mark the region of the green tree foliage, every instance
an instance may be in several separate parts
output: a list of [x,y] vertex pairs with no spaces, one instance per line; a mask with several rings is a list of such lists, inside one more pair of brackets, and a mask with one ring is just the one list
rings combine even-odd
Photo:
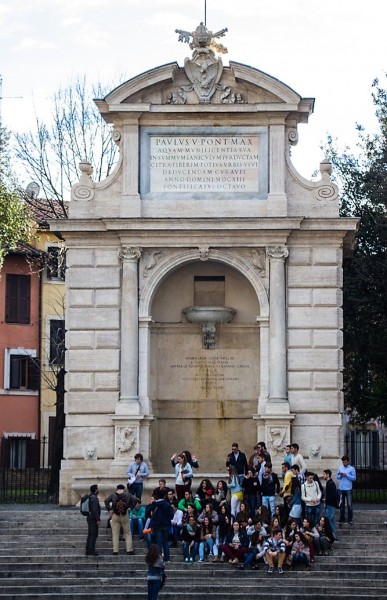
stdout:
[[0,271],[6,255],[12,249],[16,248],[18,242],[29,242],[33,236],[33,223],[31,216],[25,203],[16,189],[14,184],[10,166],[10,160],[8,150],[9,134],[4,128],[0,128]]
[[387,213],[387,91],[375,79],[372,95],[379,127],[377,134],[367,134],[359,124],[358,156],[351,154],[347,148],[343,151],[339,151],[335,142],[330,137],[325,149],[334,166],[334,171],[341,190],[341,216],[360,216],[360,223],[353,256],[344,260],[344,383],[345,405],[353,421],[363,423],[372,419],[379,419],[387,424]]
[[[69,83],[66,87],[62,88],[53,96],[51,113],[42,120],[36,117],[36,126],[34,131],[16,134],[16,155],[31,178],[40,184],[42,197],[44,196],[49,218],[62,218],[67,215],[68,202],[71,186],[79,180],[79,162],[86,159],[93,165],[93,176],[96,181],[104,179],[110,174],[117,160],[118,150],[111,137],[111,127],[102,118],[92,98],[102,98],[107,94],[100,84],[93,87],[88,84],[85,76]],[[41,203],[38,210],[42,210]],[[33,199],[29,203],[34,204]]]

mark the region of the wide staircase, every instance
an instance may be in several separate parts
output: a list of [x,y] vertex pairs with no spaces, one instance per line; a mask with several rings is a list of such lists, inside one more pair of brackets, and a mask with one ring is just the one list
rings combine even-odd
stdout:
[[[0,505],[0,599],[26,600],[53,599],[71,600],[80,598],[89,600],[111,598],[117,600],[131,599],[146,600],[146,585],[145,544],[134,537],[135,556],[126,555],[122,541],[119,556],[112,556],[111,531],[106,529],[106,512],[97,543],[98,557],[85,557],[84,550],[87,528],[86,520],[77,509],[53,507],[36,507],[29,509],[16,505]],[[172,599],[203,600],[209,598],[226,600],[253,599],[293,600],[311,598],[315,600],[345,598],[356,600],[367,598],[385,600],[387,596],[387,541],[386,510],[361,510],[355,506],[355,524],[350,527],[347,523],[338,531],[339,539],[329,557],[317,556],[310,571],[285,571],[283,575],[276,573],[269,575],[263,565],[257,570],[241,570],[227,563],[183,563],[180,549],[172,549],[171,563],[167,565],[167,583],[158,598]]]

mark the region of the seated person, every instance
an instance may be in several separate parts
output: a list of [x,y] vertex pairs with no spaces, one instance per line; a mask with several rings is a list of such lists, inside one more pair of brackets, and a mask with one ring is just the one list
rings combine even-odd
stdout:
[[143,532],[145,521],[145,506],[142,506],[140,501],[138,500],[134,508],[130,511],[129,516],[130,528],[133,537],[135,528],[136,528],[140,539],[143,539]]
[[326,556],[329,554],[328,551],[335,539],[333,534],[331,528],[328,518],[324,516],[320,518],[320,519],[318,524],[316,528],[319,534],[319,538],[314,540],[315,548],[319,555],[323,554]]
[[240,526],[245,530],[246,530],[247,526],[252,524],[252,521],[249,509],[246,503],[247,502],[242,501],[240,504],[240,509],[237,513],[235,517],[235,521],[239,522]]
[[193,505],[189,504],[186,511],[181,511],[183,514],[183,526],[187,524],[189,521],[189,517],[194,517],[195,521],[197,520],[197,516],[198,514],[196,509]]
[[235,521],[233,524],[232,529],[228,535],[225,542],[221,547],[221,552],[229,559],[229,563],[238,564],[239,560],[244,557],[248,550],[249,543],[247,535],[243,529],[241,529],[239,523]]
[[209,479],[203,479],[200,484],[196,492],[195,497],[201,501],[202,508],[204,509],[206,503],[212,500],[214,493],[214,488]]
[[251,536],[248,551],[244,557],[244,562],[238,567],[242,570],[250,564],[253,563],[252,569],[258,569],[258,562],[264,563],[264,557],[266,552],[264,548],[265,536],[260,532],[256,532]]
[[205,517],[209,517],[214,524],[218,524],[219,519],[219,515],[218,514],[213,508],[213,507],[212,503],[207,503],[205,506],[204,510],[199,514],[198,518],[198,522],[201,523],[203,522]]
[[300,532],[295,531],[294,541],[292,546],[291,555],[292,561],[291,566],[292,568],[298,564],[304,564],[306,569],[309,569],[310,559],[310,545],[307,540],[305,536]]
[[154,489],[152,493],[152,496],[156,498],[158,498],[159,491],[161,491],[165,492],[165,496],[167,495],[168,491],[170,491],[171,488],[167,487],[165,479],[160,479],[159,482],[159,486]]
[[219,511],[221,506],[225,504],[226,504],[228,490],[226,481],[222,480],[219,480],[216,485],[216,487],[214,493],[214,507],[215,507],[217,511]]
[[201,503],[199,499],[197,498],[193,498],[192,492],[189,490],[185,490],[184,494],[184,498],[181,499],[178,504],[178,508],[184,512],[186,512],[188,506],[190,505],[194,507],[197,511],[201,511],[202,509]]
[[257,532],[258,533],[262,533],[262,535],[266,538],[268,534],[266,527],[263,526],[261,521],[256,521],[250,525],[246,528],[246,532],[250,540],[252,535]]
[[290,518],[287,524],[283,534],[283,538],[285,543],[286,549],[286,556],[288,557],[291,553],[295,535],[298,531],[298,527],[297,520]]
[[302,522],[302,526],[300,528],[301,533],[303,534],[309,544],[310,548],[310,562],[313,563],[315,554],[315,545],[316,543],[318,548],[319,538],[319,534],[316,528],[311,523],[308,518],[304,518]]
[[[214,563],[220,560],[224,561],[223,556],[221,550],[222,545],[226,542],[227,537],[232,529],[232,518],[229,507],[225,504],[223,504],[220,509],[219,516],[219,522],[216,528],[216,543],[218,550],[218,556],[214,558]],[[218,557],[220,553],[220,558]]]
[[177,544],[181,537],[181,533],[183,525],[183,519],[184,513],[178,507],[177,500],[172,504],[174,512],[174,515],[171,521],[172,533],[171,532],[172,538],[172,547],[177,547]]
[[198,551],[200,540],[200,527],[193,516],[190,516],[187,524],[183,526],[182,533],[183,555],[185,562],[194,562],[196,555]]
[[170,503],[173,504],[175,501],[176,503],[178,502],[173,489],[168,488],[165,499]]
[[269,566],[268,573],[274,573],[274,565],[277,564],[278,566],[278,573],[282,575],[283,571],[282,567],[286,556],[285,552],[286,548],[285,544],[282,538],[282,532],[277,529],[272,532],[270,536],[266,540],[264,545],[265,553],[265,560]]
[[200,530],[199,558],[199,562],[203,562],[205,554],[207,548],[209,557],[218,556],[218,548],[215,543],[216,531],[216,526],[214,525],[209,517],[205,516],[203,522],[201,523]]

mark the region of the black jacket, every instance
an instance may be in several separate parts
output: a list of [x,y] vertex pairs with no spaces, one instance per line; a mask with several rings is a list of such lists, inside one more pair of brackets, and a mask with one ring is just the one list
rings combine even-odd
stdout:
[[239,475],[243,474],[243,476],[246,472],[248,465],[247,459],[245,454],[239,451],[239,453],[237,459],[235,457],[234,453],[232,452],[228,454],[226,462],[226,467],[233,466],[235,466],[236,470],[236,471]]
[[89,517],[97,522],[101,520],[100,518],[101,514],[101,509],[98,497],[95,493],[90,495],[89,504]]
[[162,500],[158,500],[152,503],[152,511],[151,526],[153,530],[155,530],[170,527],[171,525],[171,521],[174,515],[174,511],[172,505],[168,502],[163,499]]
[[337,506],[337,489],[336,485],[332,479],[331,478],[326,482],[325,495],[325,505],[328,506],[332,506],[336,508]]

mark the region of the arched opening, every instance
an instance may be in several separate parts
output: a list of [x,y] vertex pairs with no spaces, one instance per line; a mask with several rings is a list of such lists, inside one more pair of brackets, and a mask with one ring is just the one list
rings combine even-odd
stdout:
[[[256,441],[256,430],[251,417],[256,413],[260,382],[260,335],[257,317],[261,314],[256,290],[244,274],[232,266],[213,260],[203,261],[197,260],[186,263],[167,274],[154,293],[151,306],[152,322],[150,329],[150,363],[149,394],[154,420],[151,427],[151,460],[158,473],[170,470],[169,459],[172,453],[187,448],[198,455],[201,470],[208,472],[218,472],[224,469],[225,457],[233,440],[240,440],[243,445],[250,448]],[[236,312],[231,322],[217,324],[213,348],[208,349],[204,342],[201,323],[189,323],[182,310],[191,305],[232,307]]]

